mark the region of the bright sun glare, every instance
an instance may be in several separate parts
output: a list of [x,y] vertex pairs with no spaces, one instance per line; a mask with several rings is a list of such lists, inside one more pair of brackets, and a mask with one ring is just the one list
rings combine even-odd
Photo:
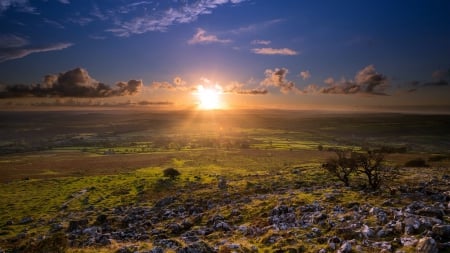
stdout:
[[196,95],[197,95],[199,102],[199,109],[206,110],[210,110],[222,108],[220,96],[221,94],[221,90],[219,86],[208,88],[203,87],[203,85],[199,85],[197,91]]

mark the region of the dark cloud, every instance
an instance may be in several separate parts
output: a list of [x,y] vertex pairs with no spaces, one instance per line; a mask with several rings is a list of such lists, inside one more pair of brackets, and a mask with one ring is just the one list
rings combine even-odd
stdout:
[[93,97],[106,97],[132,95],[138,93],[143,86],[142,80],[131,80],[127,82],[119,82],[114,86],[112,87],[97,81],[89,76],[88,72],[82,68],[77,68],[57,75],[47,75],[45,76],[42,84],[30,85],[16,84],[18,85],[5,85],[0,93],[0,98],[19,97]]
[[236,94],[243,95],[264,95],[268,93],[268,90],[265,88],[257,88],[249,89],[243,88],[244,85],[240,83],[236,82],[234,82],[224,88],[223,92],[226,93]]
[[329,87],[323,87],[321,88],[316,86],[317,92],[325,94],[357,94],[380,95],[387,95],[385,92],[387,85],[388,80],[387,77],[377,72],[372,64],[364,68],[358,72],[355,76],[354,80],[349,80],[343,79],[340,81],[336,81],[332,78],[329,78],[324,81]]
[[274,70],[268,69],[265,70],[265,74],[266,78],[261,82],[262,85],[270,87],[271,86],[280,88],[281,92],[286,94],[292,91],[298,93],[296,92],[301,92],[295,87],[295,83],[286,79],[286,76],[288,72],[288,69],[284,68],[275,68]]
[[58,50],[62,50],[72,46],[72,43],[58,43],[49,45],[37,46],[31,46],[27,39],[14,35],[0,35],[0,63],[10,60],[22,58],[31,54],[36,53],[53,51]]
[[432,80],[423,82],[417,81],[412,81],[407,85],[414,88],[409,89],[408,92],[414,92],[418,90],[423,87],[442,87],[450,85],[450,69],[445,70],[441,69],[434,71],[431,76]]
[[236,94],[245,95],[263,95],[268,94],[268,90],[265,88],[256,88],[252,89],[248,89],[238,90],[235,92]]
[[137,102],[137,105],[143,105],[141,106],[152,105],[171,105],[175,104],[173,102],[165,101],[151,101],[143,100],[145,101],[141,101]]

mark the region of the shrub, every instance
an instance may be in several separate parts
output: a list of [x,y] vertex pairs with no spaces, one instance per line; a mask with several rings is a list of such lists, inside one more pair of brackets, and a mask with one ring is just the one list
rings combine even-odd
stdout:
[[357,164],[352,152],[340,150],[336,150],[337,158],[333,157],[328,159],[325,164],[322,165],[322,167],[335,176],[347,186],[350,186],[350,175],[357,171]]
[[448,159],[448,156],[444,155],[433,155],[429,157],[428,160],[430,162],[437,162],[442,161]]
[[395,178],[398,174],[398,169],[385,166],[384,163],[385,158],[384,154],[379,152],[369,151],[366,153],[355,153],[350,151],[336,150],[337,157],[329,158],[326,163],[321,166],[334,176],[335,176],[347,186],[350,186],[350,177],[354,174],[364,174],[367,180],[369,187],[373,190],[378,190],[382,185]]
[[168,168],[164,169],[163,173],[164,177],[168,177],[172,180],[176,179],[179,175],[180,177],[180,172],[177,170],[173,168]]
[[57,253],[61,253],[66,252],[67,248],[68,248],[69,242],[67,237],[64,233],[60,232],[59,232],[46,238],[34,245],[31,245],[27,248],[26,252],[36,252]]
[[418,158],[411,160],[407,161],[404,165],[406,167],[429,167],[429,166],[423,158]]
[[362,173],[366,176],[368,183],[372,190],[376,190],[380,188],[381,185],[389,180],[393,179],[398,173],[397,168],[393,168],[385,166],[384,163],[385,157],[383,153],[378,152],[368,151],[367,154],[360,154],[357,156],[358,172]]

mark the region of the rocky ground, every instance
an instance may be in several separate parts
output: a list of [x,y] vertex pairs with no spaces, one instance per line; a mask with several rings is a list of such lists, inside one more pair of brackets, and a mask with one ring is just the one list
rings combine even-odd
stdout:
[[[318,186],[285,185],[278,183],[268,185],[247,183],[242,189],[232,182],[220,179],[213,190],[199,186],[195,188],[180,188],[150,205],[141,203],[100,210],[90,207],[83,211],[73,212],[62,206],[60,214],[55,218],[35,220],[31,217],[24,217],[19,223],[28,227],[47,226],[50,230],[44,235],[27,235],[27,229],[1,243],[6,246],[1,252],[63,252],[67,250],[100,249],[119,253],[134,252],[285,252],[420,252],[428,253],[450,252],[450,226],[449,222],[450,206],[450,176],[444,176],[412,186],[400,186],[388,193],[379,192],[373,193],[347,188],[335,183]],[[15,226],[12,221],[4,226]]]

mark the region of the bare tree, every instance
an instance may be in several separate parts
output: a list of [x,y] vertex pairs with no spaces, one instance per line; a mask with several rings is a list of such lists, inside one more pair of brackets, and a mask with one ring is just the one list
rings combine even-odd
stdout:
[[358,154],[357,156],[358,172],[365,174],[367,179],[368,183],[372,190],[376,190],[380,188],[382,184],[383,184],[389,180],[392,180],[398,173],[398,169],[386,166],[385,165],[385,155],[380,152],[368,151],[367,154]]
[[335,176],[347,186],[350,186],[350,175],[356,172],[358,167],[356,159],[351,151],[335,150],[337,157],[329,158],[326,163],[321,166]]

